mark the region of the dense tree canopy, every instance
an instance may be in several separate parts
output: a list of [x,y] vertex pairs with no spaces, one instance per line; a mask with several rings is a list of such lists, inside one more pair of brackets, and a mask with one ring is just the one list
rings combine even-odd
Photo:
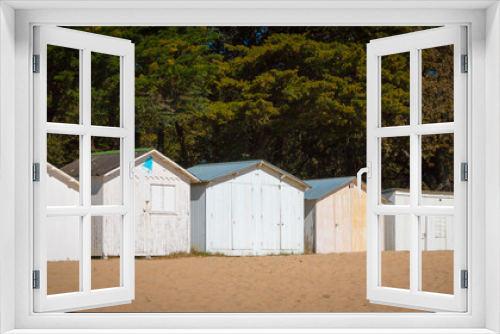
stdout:
[[[250,159],[264,159],[303,179],[354,175],[366,162],[366,44],[369,40],[418,30],[423,28],[399,27],[87,27],[80,30],[133,40],[136,52],[136,147],[154,147],[185,167],[204,162],[217,162]],[[453,121],[453,88],[452,49],[423,51],[422,94],[423,121],[428,122]],[[78,73],[79,67],[78,52],[51,46],[49,50],[49,66],[48,121],[78,123]],[[119,125],[119,62],[116,57],[92,54],[92,124],[114,126]],[[382,126],[409,124],[409,55],[401,54],[382,59]],[[453,136],[422,138],[423,153],[424,189],[453,190]],[[385,187],[409,187],[409,149],[404,138],[382,141],[383,183]],[[77,158],[78,141],[73,138],[49,138],[49,158],[54,164],[61,166]],[[118,149],[116,141],[96,140],[93,149],[99,151]]]

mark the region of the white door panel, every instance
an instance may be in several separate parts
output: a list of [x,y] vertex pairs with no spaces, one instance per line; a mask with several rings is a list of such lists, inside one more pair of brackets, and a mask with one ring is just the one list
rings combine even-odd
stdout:
[[252,216],[253,202],[252,184],[248,183],[240,183],[232,182],[232,198],[233,198],[231,206],[232,210],[232,249],[237,250],[249,250],[253,249],[254,234],[255,228],[254,220]]

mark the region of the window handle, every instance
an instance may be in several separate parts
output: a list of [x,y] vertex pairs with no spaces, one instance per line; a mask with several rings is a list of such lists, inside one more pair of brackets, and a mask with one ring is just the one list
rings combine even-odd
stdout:
[[357,173],[357,182],[358,192],[361,196],[362,193],[361,184],[361,178],[362,174],[366,173],[367,174],[367,178],[371,178],[371,162],[368,162],[367,165],[369,166],[360,169]]

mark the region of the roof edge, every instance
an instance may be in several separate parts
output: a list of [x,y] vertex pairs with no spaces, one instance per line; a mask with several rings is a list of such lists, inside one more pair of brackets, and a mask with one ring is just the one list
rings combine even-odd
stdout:
[[281,174],[281,178],[288,177],[292,182],[297,184],[306,190],[312,188],[311,186],[297,177],[262,159],[261,160],[257,160],[253,163],[234,172],[228,173],[210,180],[200,180],[200,182],[205,182],[209,183],[212,182],[216,182],[231,175],[236,174],[242,171],[246,171],[257,166],[261,167],[265,167],[280,174]]
[[[184,168],[176,163],[172,160],[164,155],[160,152],[155,149],[148,151],[141,155],[135,158],[134,161],[135,163],[140,159],[144,158],[145,156],[152,155],[152,154],[158,157],[165,162],[170,165],[183,174],[192,182],[190,183],[197,183],[201,182],[199,179]],[[120,166],[116,168],[111,170],[103,175],[105,177],[109,176],[110,174],[114,173],[119,170],[120,170]]]
[[[352,180],[358,178],[355,176],[348,176],[344,178],[350,178],[349,180],[344,183],[340,185],[328,192],[319,197],[311,199],[307,199],[307,200],[314,201],[319,201],[338,191],[343,188],[348,184],[354,181]],[[321,180],[335,179],[333,178],[325,178],[327,179],[322,179],[306,180],[305,182]],[[362,186],[362,191],[363,189],[366,193],[366,186],[364,187]],[[362,182],[362,185],[365,183],[363,182]]]
[[65,172],[58,168],[48,162],[47,163],[47,173],[51,173],[55,176],[59,176],[59,177],[64,179],[65,180],[70,184],[72,184],[79,189],[79,181]]

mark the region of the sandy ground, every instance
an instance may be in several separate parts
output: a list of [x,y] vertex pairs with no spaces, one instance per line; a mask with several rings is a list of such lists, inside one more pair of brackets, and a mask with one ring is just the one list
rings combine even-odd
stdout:
[[[366,298],[366,253],[346,253],[342,254],[252,257],[195,257],[140,259],[136,260],[136,298],[131,304],[90,310],[94,312],[408,312],[413,310],[372,304]],[[422,262],[423,278],[423,290],[444,293],[453,293],[453,251],[434,251],[423,254]],[[382,260],[382,282],[384,286],[407,288],[409,284],[409,252],[384,252]],[[78,290],[78,264],[74,262],[52,262],[48,268],[49,293],[58,293]],[[92,289],[115,286],[119,285],[119,259],[92,260]]]

